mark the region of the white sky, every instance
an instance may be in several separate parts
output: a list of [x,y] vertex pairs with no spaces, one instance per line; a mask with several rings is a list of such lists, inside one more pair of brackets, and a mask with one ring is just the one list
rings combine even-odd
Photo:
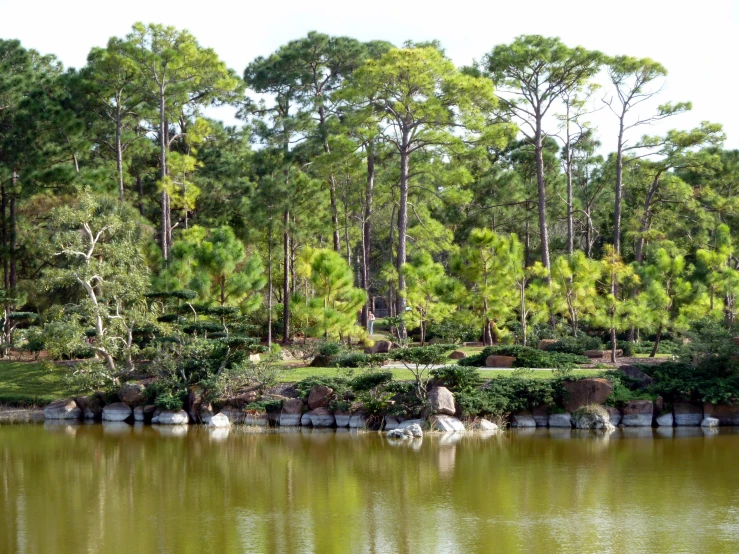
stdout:
[[[104,46],[110,36],[124,36],[135,21],[162,23],[190,30],[204,46],[212,47],[239,75],[254,57],[271,53],[279,46],[312,30],[337,35],[348,35],[361,40],[382,39],[399,45],[408,38],[417,41],[439,39],[454,62],[462,66],[490,51],[494,45],[509,42],[520,33],[559,36],[568,46],[580,45],[606,53],[650,57],[664,64],[669,72],[667,85],[658,102],[692,100],[693,111],[671,119],[657,127],[636,131],[652,134],[671,128],[690,128],[705,120],[723,123],[727,135],[726,148],[739,148],[739,119],[737,115],[736,57],[739,53],[739,0],[666,1],[660,0],[620,0],[614,3],[595,0],[530,0],[523,2],[484,0],[371,1],[327,0],[316,1],[284,0],[258,0],[209,2],[188,0],[125,0],[121,2],[102,2],[98,0],[0,0],[0,38],[19,38],[25,47],[57,55],[66,66],[81,67],[92,46]],[[592,116],[606,148],[613,149],[613,116],[604,110]]]

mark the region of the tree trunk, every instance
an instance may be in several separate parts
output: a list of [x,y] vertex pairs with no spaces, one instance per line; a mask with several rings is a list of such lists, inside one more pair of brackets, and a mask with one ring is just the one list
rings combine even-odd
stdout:
[[365,196],[364,211],[362,225],[362,240],[361,279],[362,287],[365,291],[366,295],[366,301],[362,311],[362,325],[366,328],[368,322],[368,318],[370,295],[370,282],[369,269],[371,249],[371,223],[375,170],[374,147],[373,142],[369,142],[367,149],[367,181],[365,191]]
[[145,216],[144,201],[143,185],[140,173],[137,173],[136,179],[137,183],[137,190],[139,198],[139,211],[142,216]]
[[616,329],[612,327],[610,330],[611,338],[611,363],[616,363],[616,352],[617,346]]
[[613,244],[615,252],[620,255],[621,251],[621,231],[622,197],[623,169],[623,149],[624,117],[626,115],[622,112],[619,123],[619,131],[617,147],[616,162],[615,204],[614,207],[614,229]]
[[116,124],[115,135],[116,157],[116,162],[118,174],[119,186],[119,200],[122,204],[124,201],[124,189],[123,166],[122,156],[121,133],[121,109],[118,103],[116,110]]
[[[396,269],[398,274],[398,282],[396,302],[396,310],[398,314],[402,316],[405,312],[405,298],[403,294],[405,290],[405,279],[403,273],[403,266],[406,262],[407,209],[409,180],[409,160],[410,154],[407,147],[409,138],[407,130],[403,132],[403,148],[401,152],[400,177],[400,198],[398,214],[398,245]],[[406,329],[403,323],[401,331],[403,339],[406,335]]]
[[[170,211],[169,196],[163,187],[161,195],[161,241],[162,255],[165,262],[169,261],[170,253],[170,238],[171,234]],[[167,175],[167,139],[165,111],[165,100],[164,91],[160,90],[159,102],[160,120],[159,130],[160,138],[160,176],[162,188],[164,185],[165,179]]]
[[272,308],[273,286],[272,257],[272,226],[271,215],[270,218],[268,233],[268,317],[267,340],[267,347],[271,349],[272,343]]
[[290,338],[290,257],[289,210],[285,209],[283,217],[283,226],[284,224],[283,235],[284,258],[283,271],[283,333],[282,344],[289,344]]
[[572,255],[574,251],[574,237],[573,214],[573,193],[572,170],[572,154],[569,142],[570,140],[568,131],[567,143],[565,152],[566,154],[567,191],[567,252],[568,256]]
[[13,178],[13,190],[10,196],[9,208],[10,210],[10,225],[9,240],[10,260],[9,283],[10,289],[15,289],[17,284],[17,218],[16,199],[15,184],[18,176],[14,173]]
[[538,192],[538,208],[541,248],[542,263],[547,270],[547,283],[551,286],[551,270],[549,246],[549,241],[546,210],[546,196],[543,155],[543,144],[541,124],[541,117],[537,117],[535,135],[535,142],[536,168]]
[[4,289],[9,290],[9,267],[8,244],[7,211],[7,195],[4,181],[0,188],[0,221],[2,240]]
[[650,354],[651,359],[652,358],[656,357],[656,356],[659,346],[661,338],[661,334],[663,330],[663,326],[661,323],[660,325],[657,332],[653,348]]

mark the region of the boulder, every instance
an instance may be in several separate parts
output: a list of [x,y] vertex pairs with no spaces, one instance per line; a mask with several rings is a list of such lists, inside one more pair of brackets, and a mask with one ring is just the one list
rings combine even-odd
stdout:
[[120,401],[130,405],[136,405],[144,403],[146,399],[145,388],[143,384],[131,382],[121,384],[118,394]]
[[349,423],[349,427],[353,429],[363,429],[367,426],[366,418],[366,414],[363,412],[357,412],[350,417]]
[[456,360],[462,359],[467,357],[467,355],[464,351],[456,350],[449,355],[449,359]]
[[511,415],[511,427],[522,428],[531,428],[536,427],[536,422],[531,412],[527,411],[522,411]]
[[559,342],[557,339],[543,339],[539,341],[538,345],[538,349],[541,350],[547,350],[550,346],[555,344]]
[[308,399],[308,405],[311,410],[326,406],[333,395],[334,391],[332,388],[324,385],[314,385],[311,389]]
[[228,404],[239,409],[243,409],[245,406],[254,402],[258,399],[258,395],[256,391],[252,390],[230,398],[227,401]]
[[[583,352],[583,355],[589,358],[594,359],[606,358],[610,358],[611,352],[610,348],[605,350],[587,350]],[[616,349],[616,357],[620,357],[623,356],[623,349]]]
[[566,411],[573,412],[579,408],[592,404],[604,404],[612,392],[613,387],[610,381],[604,378],[587,378],[578,380],[568,381],[564,382],[563,385],[567,393],[566,397],[563,403]]
[[202,386],[198,385],[193,385],[189,387],[185,409],[189,417],[191,422],[196,422],[200,421],[199,416],[200,407],[203,401],[204,390]]
[[337,410],[334,414],[335,421],[337,428],[344,428],[348,427],[351,418],[351,414],[347,414]]
[[398,419],[393,417],[386,417],[384,421],[384,430],[387,431],[393,430],[398,428],[400,423]]
[[144,405],[146,406],[138,405],[133,410],[134,420],[140,422],[150,421],[156,409],[154,405]]
[[423,431],[420,425],[414,423],[406,427],[402,428],[398,428],[388,431],[387,434],[388,438],[408,439],[417,438],[423,438]]
[[664,410],[665,405],[664,400],[662,396],[657,396],[653,402],[654,415],[654,419],[655,418],[661,414]]
[[536,423],[536,427],[547,427],[549,420],[549,408],[545,406],[538,406],[532,409],[532,414]]
[[252,353],[254,354],[249,354],[249,356],[248,358],[250,362],[255,363],[260,362],[261,358],[259,353]]
[[216,413],[211,403],[207,403],[205,404],[201,404],[198,410],[198,417],[201,422],[205,424],[208,424],[215,413]]
[[614,427],[618,426],[621,422],[622,418],[621,412],[617,408],[610,406],[606,406],[605,408],[609,415],[610,422]]
[[267,426],[269,421],[268,413],[264,412],[248,412],[244,414],[243,424],[247,425],[258,426]]
[[77,404],[74,399],[68,398],[69,399],[58,400],[51,403],[44,408],[44,418],[50,420],[77,420],[82,418],[83,412]]
[[218,412],[224,414],[229,420],[233,424],[241,424],[245,422],[246,413],[242,410],[238,408],[226,405]]
[[629,380],[634,383],[637,388],[642,389],[646,387],[654,382],[653,378],[648,375],[643,371],[631,365],[622,365],[617,369],[621,373]]
[[103,394],[98,393],[87,396],[83,396],[75,398],[76,403],[82,411],[84,419],[90,420],[95,419],[101,419],[102,415],[102,411],[105,404]]
[[735,405],[723,404],[714,405],[716,404],[705,403],[703,406],[704,417],[712,417],[718,419],[721,426],[732,426],[739,425],[739,404]]
[[411,419],[402,421],[398,425],[398,429],[405,429],[415,425],[422,429],[428,428],[428,424],[425,420],[421,419]]
[[222,413],[218,413],[211,418],[208,425],[212,427],[228,427],[232,424],[229,419],[226,415]]
[[460,420],[455,417],[447,415],[436,415],[431,417],[431,427],[433,430],[446,433],[451,432],[462,432],[466,431],[464,424]]
[[303,426],[308,426],[312,425],[312,418],[311,420],[310,412],[306,412],[301,415],[300,421],[300,425]]
[[130,406],[122,402],[117,402],[105,406],[103,409],[102,419],[105,421],[126,421],[132,414],[132,410]]
[[653,405],[652,401],[646,400],[633,400],[624,404],[622,412],[623,413],[622,420],[623,425],[627,427],[651,427],[653,418]]
[[557,413],[549,414],[548,419],[548,424],[550,428],[572,428],[572,416],[568,411],[563,413]]
[[706,417],[702,420],[701,425],[701,427],[706,427],[710,428],[719,426],[719,420],[718,418],[710,417]]
[[456,412],[455,402],[453,393],[445,387],[441,386],[438,386],[431,389],[428,394],[428,398],[430,402],[432,411],[437,414],[448,415],[454,415]]
[[577,409],[572,415],[572,422],[577,429],[587,429],[604,430],[609,431],[614,429],[614,426],[611,424],[609,412],[603,406],[596,404],[584,406]]
[[673,410],[675,426],[699,426],[703,418],[703,406],[685,402],[675,402],[673,405]]
[[302,400],[297,398],[287,398],[282,401],[282,413],[285,414],[298,415],[302,414],[304,408],[304,404]]
[[387,353],[391,350],[393,346],[390,341],[383,340],[379,340],[374,342],[373,346],[369,347],[365,349],[365,353],[370,354],[376,354]]
[[482,347],[485,345],[481,342],[475,341],[471,341],[466,342],[463,342],[463,346],[466,347]]
[[163,410],[159,415],[158,419],[158,423],[162,425],[181,425],[189,423],[189,416],[185,410]]
[[672,412],[666,413],[659,416],[654,419],[659,427],[673,427],[674,420]]
[[498,431],[498,426],[494,423],[493,423],[486,419],[479,419],[473,424],[473,429],[480,431],[485,431],[489,432],[494,431]]
[[152,424],[157,423],[158,423],[160,414],[163,411],[157,408],[152,415],[152,419],[151,422]]
[[486,367],[503,368],[511,368],[516,360],[516,357],[510,356],[494,355],[486,357],[485,364]]
[[281,413],[279,416],[279,425],[284,427],[291,426],[299,426],[301,421],[301,414],[297,414]]

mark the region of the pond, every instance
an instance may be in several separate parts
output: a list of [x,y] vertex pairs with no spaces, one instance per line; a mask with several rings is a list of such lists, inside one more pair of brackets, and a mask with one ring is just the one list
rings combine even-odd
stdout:
[[110,553],[297,552],[339,553],[486,552],[730,552],[739,550],[739,429],[703,430],[699,428],[618,430],[609,435],[565,430],[508,431],[497,435],[429,435],[413,442],[391,443],[379,433],[302,431],[262,433],[233,429],[131,427],[126,424],[65,425],[48,423],[0,426],[0,553],[45,553],[100,552]]

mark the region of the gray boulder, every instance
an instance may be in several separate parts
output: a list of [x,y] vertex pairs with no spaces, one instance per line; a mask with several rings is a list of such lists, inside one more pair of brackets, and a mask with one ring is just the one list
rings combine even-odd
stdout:
[[337,428],[345,428],[349,427],[350,420],[351,418],[351,414],[346,414],[342,412],[335,412],[334,415],[335,421]]
[[549,414],[548,423],[550,428],[572,428],[572,415],[568,412],[563,413],[557,413]]
[[159,415],[158,419],[158,423],[162,425],[181,425],[189,423],[189,417],[186,411],[182,410],[175,411],[173,410],[163,410]]
[[464,424],[460,420],[455,417],[447,415],[436,415],[431,418],[431,428],[434,430],[446,433],[451,432],[462,432],[466,431]]
[[293,426],[299,426],[301,421],[301,414],[297,414],[281,413],[279,416],[279,425],[284,427]]
[[388,438],[404,439],[421,438],[423,437],[423,431],[420,425],[415,423],[403,428],[399,428],[388,431],[387,434]]
[[674,422],[673,413],[666,413],[658,416],[655,420],[659,427],[673,427]]
[[300,419],[300,425],[303,426],[308,426],[312,425],[312,421],[310,411],[308,412],[303,413]]
[[364,429],[366,426],[366,414],[363,412],[357,412],[350,417],[349,423],[349,427],[355,429]]
[[123,402],[117,402],[105,406],[103,409],[102,419],[105,421],[124,421],[132,416],[132,408]]
[[431,406],[433,412],[438,414],[447,415],[454,415],[456,412],[456,408],[453,393],[443,386],[438,386],[432,388],[429,392],[428,396]]
[[703,419],[701,423],[701,427],[708,428],[718,427],[720,422],[718,418],[711,417],[707,417]]
[[652,401],[646,400],[633,400],[626,403],[623,407],[623,411],[622,422],[625,427],[651,427],[652,423],[654,410]]
[[400,423],[398,419],[393,417],[386,417],[384,421],[384,430],[387,431],[397,429]]
[[146,401],[145,387],[143,384],[128,382],[121,385],[118,395],[121,401],[127,404],[132,405],[140,404]]
[[673,404],[673,409],[675,424],[677,426],[699,426],[703,419],[703,406],[684,402],[677,402]]
[[535,421],[537,427],[547,427],[549,420],[549,408],[545,406],[538,406],[532,409],[532,415]]
[[246,413],[244,416],[243,422],[245,425],[260,426],[267,426],[269,421],[268,414],[263,412],[261,413]]
[[230,427],[231,423],[227,416],[222,413],[218,413],[211,418],[208,425],[212,427]]
[[83,412],[77,404],[74,399],[69,398],[69,399],[58,400],[51,403],[44,408],[44,418],[50,420],[78,420],[83,416]]
[[145,406],[141,405],[137,406],[133,409],[134,420],[138,422],[143,422],[151,419],[156,409],[154,405],[147,405]]
[[498,426],[494,423],[493,423],[486,419],[480,419],[473,424],[473,429],[480,431],[486,431],[490,432],[494,431],[498,431]]
[[536,422],[531,412],[527,411],[516,413],[511,415],[511,427],[520,428],[536,428]]
[[606,406],[605,408],[609,415],[611,425],[615,427],[619,425],[622,421],[622,417],[621,413],[617,408],[610,406]]
[[83,396],[75,398],[76,403],[82,411],[84,419],[90,420],[95,419],[100,419],[102,416],[102,411],[105,403],[103,395],[101,393],[98,393],[87,396]]
[[591,429],[609,431],[615,429],[610,420],[610,416],[608,412],[603,406],[595,404],[583,406],[572,413],[572,421],[576,429]]

